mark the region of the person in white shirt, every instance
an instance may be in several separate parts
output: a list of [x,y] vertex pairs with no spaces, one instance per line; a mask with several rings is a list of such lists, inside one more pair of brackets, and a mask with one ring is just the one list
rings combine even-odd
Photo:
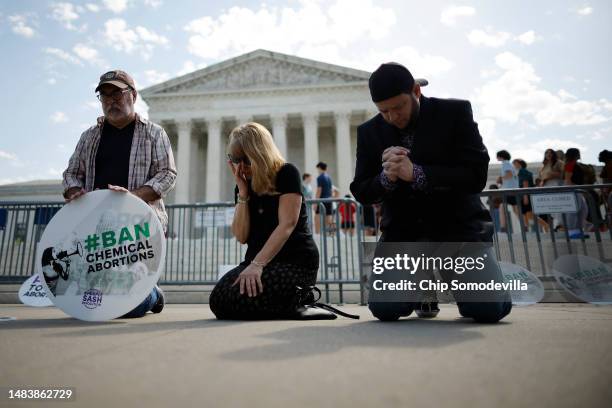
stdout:
[[[504,149],[496,153],[497,160],[501,162],[501,174],[497,180],[497,184],[501,185],[501,189],[515,189],[519,188],[519,184],[518,175],[516,170],[510,161],[511,157],[510,153]],[[506,209],[502,208],[500,214],[500,218],[501,232],[512,231],[508,228],[511,223],[506,220]],[[517,205],[516,196],[512,195],[506,197],[506,201],[511,207],[516,216],[519,217]]]

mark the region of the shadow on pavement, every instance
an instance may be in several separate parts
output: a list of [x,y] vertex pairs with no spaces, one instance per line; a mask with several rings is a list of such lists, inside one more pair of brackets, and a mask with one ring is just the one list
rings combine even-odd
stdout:
[[454,320],[427,320],[412,318],[389,323],[385,323],[377,321],[367,321],[341,326],[310,326],[306,325],[283,330],[267,334],[261,337],[277,340],[278,344],[251,347],[222,354],[221,357],[230,360],[277,360],[307,357],[315,355],[336,352],[347,347],[395,347],[400,348],[407,347],[440,348],[485,337],[481,329],[491,330],[502,329],[510,322],[500,322],[494,325],[474,323],[471,319],[461,318]]
[[[336,352],[348,347],[391,347],[442,348],[455,344],[479,339],[485,336],[483,328],[487,330],[502,330],[510,323],[503,321],[493,325],[474,323],[472,319],[460,318],[453,320],[427,320],[415,318],[408,318],[394,322],[386,323],[375,320],[368,320],[356,322],[337,320],[333,322],[291,321],[292,327],[259,335],[262,338],[275,340],[274,344],[253,346],[221,354],[220,357],[229,360],[249,360],[256,361],[292,359]],[[150,314],[143,318],[135,319],[119,319],[102,322],[88,322],[70,318],[40,319],[30,319],[18,320],[2,324],[2,330],[72,329],[48,334],[43,333],[43,337],[57,337],[61,338],[106,336],[132,334],[137,334],[199,329],[216,329],[221,330],[225,327],[242,325],[246,323],[266,325],[267,321],[222,321],[212,318],[172,321],[154,319],[154,315]]]
[[126,322],[115,320],[98,322],[84,321],[69,317],[65,318],[49,318],[27,319],[17,319],[2,325],[3,330],[16,330],[39,329],[55,328],[74,327],[72,328],[81,327],[100,327],[118,325],[122,325]]
[[107,326],[92,330],[82,330],[51,334],[49,337],[64,337],[97,336],[112,335],[131,334],[135,333],[137,334],[159,332],[190,329],[215,328],[220,328],[239,324],[242,322],[232,321],[221,321],[214,319],[200,319],[198,320],[172,321],[153,321],[145,323],[140,322],[137,324],[125,325]]

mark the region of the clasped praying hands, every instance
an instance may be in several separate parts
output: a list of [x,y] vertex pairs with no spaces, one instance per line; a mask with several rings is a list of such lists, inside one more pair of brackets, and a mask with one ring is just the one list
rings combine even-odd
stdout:
[[382,165],[385,176],[391,181],[395,182],[399,179],[409,182],[413,182],[413,164],[409,156],[410,150],[404,147],[398,146],[392,146],[386,149],[385,149],[382,155]]

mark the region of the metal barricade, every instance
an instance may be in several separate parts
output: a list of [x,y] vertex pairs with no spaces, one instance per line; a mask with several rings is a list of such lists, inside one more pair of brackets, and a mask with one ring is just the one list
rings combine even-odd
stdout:
[[[593,191],[610,191],[612,184],[548,187],[482,191],[483,202],[497,200],[500,205],[490,205],[489,209],[494,220],[503,211],[507,220],[512,220],[505,230],[495,228],[494,239],[497,259],[522,265],[537,275],[546,278],[551,276],[550,261],[565,253],[578,253],[595,257],[607,263],[612,255],[612,230],[610,226],[610,208]],[[379,208],[363,206],[350,198],[316,199],[306,201],[309,225],[320,254],[318,281],[327,302],[365,302],[365,283],[362,279],[364,257],[362,241],[376,242],[379,234]],[[234,203],[221,203],[174,205],[167,205],[169,221],[164,275],[161,284],[202,285],[215,284],[223,273],[243,260],[247,248],[233,237],[231,226],[234,210]],[[35,272],[34,263],[36,246],[49,220],[62,206],[63,202],[2,202],[0,206],[0,282],[22,282]],[[571,238],[569,229],[559,227],[568,225],[568,214],[558,214],[544,222],[535,217],[535,224],[527,227],[522,216],[513,216],[513,209],[508,207],[508,197],[515,197],[518,204],[526,193],[532,198],[542,194],[570,192],[584,198],[590,214],[589,224],[581,224],[579,237]]]
[[[597,184],[593,185],[568,186],[486,190],[481,193],[481,197],[487,199],[490,213],[496,224],[494,238],[497,260],[519,264],[538,276],[545,277],[553,276],[550,269],[553,260],[564,254],[579,254],[595,257],[604,262],[610,262],[612,254],[612,230],[610,226],[610,211],[606,192],[611,188],[612,184]],[[575,195],[578,212],[576,215],[563,212],[548,214],[533,214],[527,226],[520,205],[525,196],[532,204],[532,199],[558,193]],[[502,211],[507,224],[503,229],[498,223],[499,215]],[[573,234],[570,227],[570,216],[577,220],[577,227]],[[517,204],[510,209],[509,197],[513,197]],[[581,208],[585,203],[587,208]],[[493,201],[498,200],[497,206]],[[588,208],[588,220],[586,214]]]
[[209,204],[171,205],[166,206],[169,219],[167,237],[165,268],[161,284],[213,284],[219,279],[220,275],[230,267],[240,263],[246,251],[246,245],[241,245],[233,236],[231,232],[231,225],[235,206],[231,203],[213,203]]
[[345,293],[358,293],[359,299],[355,298],[348,299],[352,302],[362,299],[364,289],[361,279],[362,262],[363,258],[361,242],[367,239],[375,240],[376,236],[366,236],[364,225],[364,214],[362,205],[353,199],[346,198],[338,199],[314,199],[306,201],[308,211],[310,228],[319,251],[320,264],[318,278],[318,283],[324,287],[323,293],[327,302],[345,303],[346,299]]
[[[162,284],[214,284],[224,271],[238,264],[243,260],[247,245],[242,245],[232,236],[231,229],[234,207],[234,203],[216,203],[214,204],[174,205],[167,206],[169,221],[165,272],[162,279]],[[306,201],[309,226],[319,251],[320,265],[317,283],[323,287],[325,300],[340,303],[345,301],[346,293],[358,293],[349,301],[358,302],[362,297],[363,287],[360,283],[362,255],[362,247],[360,243],[366,238],[364,234],[363,207],[353,199],[315,199]],[[321,225],[319,230],[315,229],[315,224]],[[343,211],[347,215],[343,223]],[[375,240],[374,234],[367,238]]]
[[35,203],[23,202],[1,202],[0,207],[0,282],[13,281],[20,282],[33,274],[35,270],[34,260],[36,253],[36,246],[46,226],[56,212],[63,206],[63,202],[39,202]]

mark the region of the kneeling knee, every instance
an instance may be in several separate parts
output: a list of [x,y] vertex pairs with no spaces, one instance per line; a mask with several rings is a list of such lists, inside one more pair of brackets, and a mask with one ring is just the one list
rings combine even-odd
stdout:
[[398,302],[370,302],[368,306],[374,317],[382,321],[394,321],[398,319],[402,316],[409,316],[413,309],[410,303]]
[[472,318],[479,323],[496,323],[502,319],[510,313],[512,306],[511,302],[491,302],[465,303],[459,306],[460,312],[463,316]]
[[219,313],[222,313],[221,308],[221,298],[218,291],[215,286],[209,296],[209,306],[213,314],[219,319],[221,318]]

